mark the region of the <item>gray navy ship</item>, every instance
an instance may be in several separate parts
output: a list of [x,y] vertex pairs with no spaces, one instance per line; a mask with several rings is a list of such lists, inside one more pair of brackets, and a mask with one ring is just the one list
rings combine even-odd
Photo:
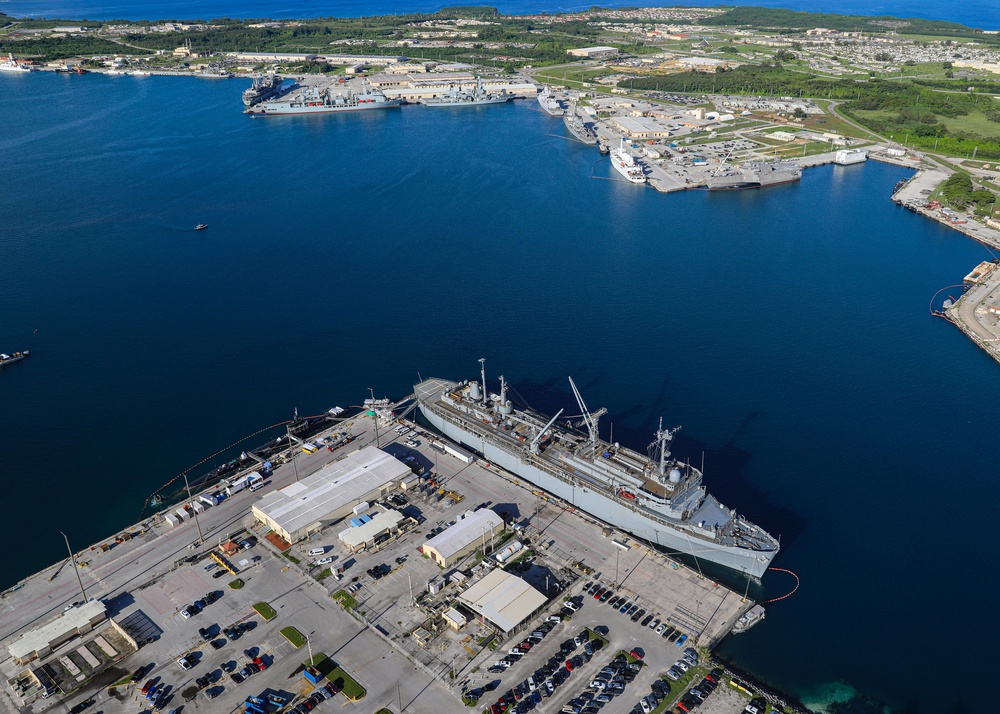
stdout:
[[476,87],[471,91],[462,90],[452,84],[448,92],[440,97],[426,99],[421,102],[426,106],[433,107],[466,107],[506,103],[514,97],[505,90],[498,93],[487,92],[483,85],[481,77],[477,77]]
[[661,421],[647,455],[599,439],[597,420],[606,410],[590,413],[571,378],[570,384],[581,411],[586,433],[579,431],[558,412],[552,419],[528,409],[515,408],[507,396],[507,384],[501,376],[499,395],[487,392],[484,368],[481,383],[474,381],[457,382],[436,378],[424,380],[415,386],[415,396],[421,412],[427,421],[447,437],[484,456],[489,461],[599,519],[667,551],[689,555],[759,579],[780,550],[778,541],[758,526],[728,508],[708,493],[699,470],[671,456],[669,445],[677,429],[663,429]]
[[801,170],[798,165],[792,162],[749,162],[737,167],[729,167],[707,178],[707,186],[709,190],[724,190],[758,188],[797,181],[801,180]]
[[327,88],[321,89],[316,86],[310,86],[299,92],[279,100],[262,102],[246,109],[247,113],[266,116],[273,115],[294,115],[382,109],[394,107],[399,107],[403,101],[399,99],[389,99],[380,92],[370,90],[365,81],[363,91],[359,93],[348,89],[346,94],[339,92],[334,94]]
[[253,78],[251,87],[244,90],[242,97],[244,103],[248,108],[256,105],[278,94],[282,89],[284,79],[277,75],[267,75]]

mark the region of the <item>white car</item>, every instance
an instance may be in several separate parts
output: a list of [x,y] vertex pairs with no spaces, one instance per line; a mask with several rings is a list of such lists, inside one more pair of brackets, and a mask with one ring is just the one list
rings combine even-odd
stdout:
[[324,555],[325,551],[325,547],[319,547],[317,548],[313,548],[308,551],[308,556],[313,556]]
[[316,561],[316,565],[326,565],[334,562],[335,557],[329,556],[331,557],[326,557]]
[[184,620],[190,619],[191,616],[189,612],[185,609],[184,609],[179,612]]
[[662,634],[665,630],[667,626],[667,624],[665,623],[661,623],[655,630],[656,634],[662,635]]

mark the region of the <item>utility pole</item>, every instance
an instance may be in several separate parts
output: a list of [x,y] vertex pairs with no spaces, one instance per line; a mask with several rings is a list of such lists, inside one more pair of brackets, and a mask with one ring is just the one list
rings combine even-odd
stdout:
[[286,424],[286,433],[288,438],[289,450],[289,454],[292,461],[295,474],[295,479],[297,483],[299,481],[299,477],[297,469],[296,455],[294,449],[294,444],[292,436],[290,432],[290,424]]
[[60,531],[64,538],[74,571],[76,572],[83,599],[83,603],[87,602],[86,594],[79,571],[79,568],[76,562],[75,557],[71,548],[66,534]]
[[377,408],[375,402],[374,392],[372,388],[368,388],[371,394],[372,400],[372,411],[373,415],[375,432],[376,442],[376,448],[380,448],[379,436],[378,423],[378,415]]
[[200,526],[198,510],[195,506],[192,497],[190,486],[186,472],[184,475],[185,484],[192,510],[194,511],[195,520],[199,535],[199,540],[197,544],[198,546],[204,542],[204,536]]

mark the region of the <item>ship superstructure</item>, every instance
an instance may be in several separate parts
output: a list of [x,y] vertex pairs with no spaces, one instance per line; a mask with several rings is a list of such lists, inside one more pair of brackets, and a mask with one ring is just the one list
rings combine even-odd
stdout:
[[[759,579],[780,549],[776,539],[711,496],[702,482],[702,473],[697,468],[673,458],[668,447],[677,429],[658,428],[647,455],[601,440],[598,431],[598,419],[606,410],[590,413],[571,378],[570,384],[583,416],[560,420],[562,409],[552,419],[526,408],[516,408],[507,397],[507,386],[502,376],[499,395],[488,393],[483,369],[482,382],[429,379],[414,386],[419,409],[428,422],[452,440],[482,455],[489,461],[603,521],[663,549],[715,563]],[[583,419],[576,423],[587,428],[585,433],[576,429],[572,419]]]
[[242,95],[244,104],[248,107],[252,107],[278,94],[282,89],[284,79],[278,75],[266,75],[253,78],[251,87],[247,88]]
[[565,113],[565,108],[555,96],[551,92],[549,86],[544,86],[542,92],[538,94],[537,101],[544,111],[552,116],[563,116]]
[[477,76],[476,87],[470,91],[464,90],[454,85],[450,87],[449,91],[440,97],[422,100],[423,105],[434,107],[463,107],[507,103],[513,96],[504,90],[499,93],[491,93],[486,90],[482,82],[482,78]]
[[722,190],[759,188],[797,181],[801,180],[801,168],[793,162],[769,162],[756,161],[743,164],[737,167],[720,167],[719,171],[707,178],[707,186],[709,190]]

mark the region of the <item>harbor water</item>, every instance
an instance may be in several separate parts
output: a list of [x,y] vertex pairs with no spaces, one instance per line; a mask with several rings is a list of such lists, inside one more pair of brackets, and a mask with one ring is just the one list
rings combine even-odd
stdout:
[[[367,398],[406,396],[419,377],[473,378],[483,356],[491,380],[503,374],[529,405],[548,412],[573,405],[565,376],[572,375],[591,409],[607,406],[602,435],[644,449],[662,414],[665,426],[682,425],[673,453],[703,467],[712,493],[782,539],[776,565],[797,572],[803,585],[793,597],[771,605],[765,622],[722,647],[738,664],[815,705],[857,693],[902,712],[932,712],[919,684],[931,667],[940,681],[968,681],[970,663],[991,661],[992,596],[1000,576],[982,563],[992,544],[992,507],[997,495],[988,436],[1000,419],[998,366],[953,327],[928,315],[928,299],[990,254],[975,242],[890,203],[891,188],[908,171],[876,163],[808,169],[801,182],[760,191],[660,193],[615,179],[606,157],[567,138],[563,125],[527,101],[446,113],[420,107],[327,116],[252,119],[241,114],[242,81],[37,74],[1,78],[0,193],[0,351],[31,349],[32,357],[0,371],[0,470],[17,557],[5,560],[2,588],[65,556],[60,530],[80,549],[137,520],[147,497],[185,468],[263,426]],[[949,693],[957,712],[990,712],[992,697],[982,686]],[[778,597],[793,585],[783,573],[765,575],[765,597]],[[963,657],[940,656],[946,641]],[[205,471],[238,451],[206,463]]]

